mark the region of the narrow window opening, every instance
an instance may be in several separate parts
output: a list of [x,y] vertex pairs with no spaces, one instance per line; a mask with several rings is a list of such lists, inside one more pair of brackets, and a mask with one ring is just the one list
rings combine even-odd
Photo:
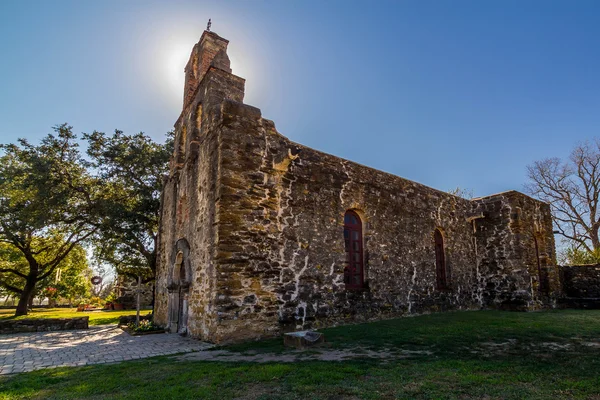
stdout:
[[187,129],[185,125],[182,127],[179,139],[177,151],[177,163],[181,163],[185,162],[187,141]]
[[538,273],[539,283],[539,289],[540,293],[544,295],[548,295],[549,291],[549,284],[547,271],[542,265],[542,259],[541,261],[538,239],[535,234],[533,235],[536,257],[536,261]]
[[359,216],[354,211],[347,211],[344,217],[344,231],[345,253],[346,255],[344,273],[344,280],[346,287],[350,289],[355,288],[362,288],[364,285],[364,265],[362,223]]
[[199,131],[201,130],[202,116],[203,111],[202,104],[199,104],[197,108],[196,115],[196,127],[198,130]]
[[436,266],[436,286],[438,290],[443,290],[448,289],[448,275],[447,271],[445,255],[444,242],[443,236],[440,230],[436,228],[434,235],[435,246]]

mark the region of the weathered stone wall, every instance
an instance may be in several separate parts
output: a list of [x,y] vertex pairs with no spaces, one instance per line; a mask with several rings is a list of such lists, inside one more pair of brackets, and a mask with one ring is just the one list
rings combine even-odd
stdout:
[[594,265],[566,266],[561,266],[560,269],[562,288],[565,297],[576,299],[600,299],[600,264]]
[[479,283],[478,288],[485,304],[490,307],[513,309],[532,309],[555,304],[560,291],[551,216],[549,205],[536,200],[516,191],[510,191],[499,194],[472,200],[476,207],[472,218],[474,239],[477,243],[477,271]]
[[88,329],[89,317],[85,316],[86,317],[64,318],[42,319],[30,319],[8,320],[0,320],[0,334],[4,334],[28,332],[38,332],[55,331],[81,329]]
[[[288,330],[312,328],[426,312],[487,307],[530,309],[553,304],[558,286],[549,206],[514,191],[470,201],[297,144],[280,135],[271,121],[262,118],[260,110],[242,103],[244,80],[231,74],[225,52],[213,51],[207,56],[199,54],[199,60],[214,57],[198,82],[176,125],[176,151],[163,193],[158,262],[155,323],[180,330],[184,323],[187,334],[214,342],[236,341],[276,335]],[[359,289],[348,289],[344,283],[344,213],[353,209],[362,219],[365,286]],[[443,234],[449,286],[441,290],[436,285],[436,263],[434,233],[438,228]],[[204,33],[201,43],[217,35]]]
[[[410,313],[486,307],[533,308],[549,302],[539,292],[533,238],[538,237],[543,268],[552,268],[548,295],[558,290],[549,207],[516,191],[470,201],[379,171],[296,144],[277,133],[272,123],[261,118],[259,110],[230,101],[223,104],[222,148],[223,158],[219,238],[227,243],[226,249],[219,246],[217,268],[226,278],[218,281],[219,341],[278,333],[283,330],[311,328],[347,322],[386,318]],[[356,210],[366,227],[364,236],[366,287],[362,290],[347,290],[343,282],[344,256],[343,217],[346,210]],[[433,234],[436,228],[443,232],[450,285],[448,290],[436,290],[434,241]]]

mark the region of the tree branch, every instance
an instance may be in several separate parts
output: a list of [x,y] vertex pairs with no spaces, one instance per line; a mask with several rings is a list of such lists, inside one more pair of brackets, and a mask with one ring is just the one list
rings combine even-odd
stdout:
[[22,278],[26,279],[27,277],[28,276],[15,269],[9,268],[0,268],[0,273],[11,273],[16,275]]

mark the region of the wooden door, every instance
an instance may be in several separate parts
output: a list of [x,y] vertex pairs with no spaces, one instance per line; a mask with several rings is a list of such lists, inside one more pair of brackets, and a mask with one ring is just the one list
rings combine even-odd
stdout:
[[364,263],[363,246],[362,223],[359,216],[354,211],[347,211],[344,218],[344,236],[346,256],[344,274],[345,283],[347,288],[362,288],[364,284]]

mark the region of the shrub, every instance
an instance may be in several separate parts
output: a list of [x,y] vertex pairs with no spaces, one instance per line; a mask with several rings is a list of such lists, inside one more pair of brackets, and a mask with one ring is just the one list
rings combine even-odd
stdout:
[[135,322],[131,322],[127,325],[129,329],[133,330],[135,332],[143,332],[161,330],[163,329],[159,327],[154,325],[152,321],[148,320],[140,320],[139,326],[137,328]]

